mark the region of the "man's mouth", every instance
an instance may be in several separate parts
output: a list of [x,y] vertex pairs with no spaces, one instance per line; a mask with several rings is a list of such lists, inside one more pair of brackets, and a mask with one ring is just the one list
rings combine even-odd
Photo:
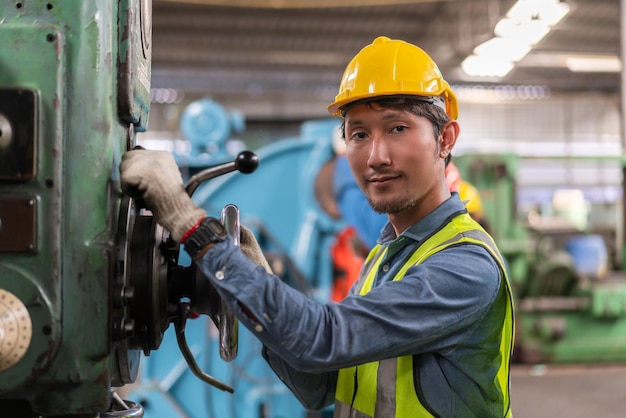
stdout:
[[401,176],[398,174],[374,174],[365,177],[365,180],[370,183],[384,183],[398,178]]

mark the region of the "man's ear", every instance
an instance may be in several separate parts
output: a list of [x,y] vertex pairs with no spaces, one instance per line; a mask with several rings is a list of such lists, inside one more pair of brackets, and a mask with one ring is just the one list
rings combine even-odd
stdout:
[[460,132],[460,126],[456,120],[452,120],[448,122],[444,126],[441,132],[440,141],[440,158],[446,158],[451,152],[455,145]]

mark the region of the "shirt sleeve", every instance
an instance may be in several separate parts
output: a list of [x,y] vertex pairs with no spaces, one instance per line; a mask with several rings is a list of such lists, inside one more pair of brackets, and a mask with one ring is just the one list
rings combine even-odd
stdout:
[[479,323],[498,293],[501,278],[496,263],[484,248],[470,244],[450,247],[430,257],[421,265],[410,268],[402,280],[378,285],[365,296],[351,295],[342,301],[322,304],[294,289],[252,262],[229,240],[214,245],[197,264],[240,320],[268,349],[294,369],[302,372],[315,373],[333,372],[339,369],[382,359],[431,351],[451,349],[465,339]]
[[302,404],[306,408],[312,410],[318,410],[323,408],[332,404],[334,400],[338,373],[335,371],[331,372],[313,373],[301,372],[292,367],[264,345],[262,353],[264,358],[278,377],[291,391]]

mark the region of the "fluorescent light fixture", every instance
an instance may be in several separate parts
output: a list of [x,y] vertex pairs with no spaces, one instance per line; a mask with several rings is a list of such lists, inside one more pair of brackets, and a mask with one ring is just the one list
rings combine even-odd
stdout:
[[539,20],[516,21],[516,20],[506,18],[499,21],[496,25],[494,31],[495,35],[499,37],[515,39],[519,41],[523,41],[529,45],[535,45],[541,41],[550,31],[550,26]]
[[521,59],[530,52],[531,48],[529,45],[518,39],[495,37],[474,48],[474,54],[478,56],[485,56],[515,62]]
[[461,66],[464,72],[470,76],[483,77],[503,77],[511,71],[514,65],[511,61],[500,59],[496,57],[470,55],[462,62]]
[[507,14],[507,17],[516,21],[522,21],[539,20],[549,26],[555,25],[559,22],[569,13],[570,9],[569,4],[556,0],[518,0],[512,7]]
[[570,56],[565,59],[567,68],[571,71],[576,72],[620,72],[622,69],[622,64],[620,59],[616,56]]
[[570,7],[567,3],[558,1],[555,3],[550,3],[550,5],[554,7],[549,7],[541,13],[541,19],[550,26],[554,26],[558,24],[570,11]]
[[570,9],[568,5],[558,0],[518,0],[509,11],[506,16],[498,22],[494,29],[495,37],[476,47],[471,55],[464,60],[461,66],[465,73],[472,76],[503,77],[512,70],[516,62],[520,61],[531,51],[532,47],[540,42],[549,32],[551,28],[563,19]]

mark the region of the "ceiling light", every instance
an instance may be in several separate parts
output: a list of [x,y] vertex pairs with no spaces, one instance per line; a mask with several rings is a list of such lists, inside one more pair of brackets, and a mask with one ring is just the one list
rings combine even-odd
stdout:
[[535,45],[548,34],[550,30],[550,26],[539,20],[533,20],[519,21],[507,18],[506,18],[499,21],[496,25],[494,31],[495,35],[501,37],[522,40],[530,45]]
[[471,76],[482,77],[503,77],[511,71],[514,65],[511,61],[498,59],[498,57],[488,56],[481,56],[471,55],[464,60],[461,65],[462,68],[465,73]]
[[615,56],[570,56],[565,59],[567,68],[571,71],[576,72],[620,72],[623,67],[619,58]]
[[539,20],[548,26],[552,26],[556,24],[561,20],[569,13],[570,9],[568,4],[557,0],[518,0],[512,7],[507,14],[507,17],[513,20],[520,21]]
[[509,11],[504,18],[497,23],[494,29],[495,37],[476,47],[471,55],[464,60],[461,66],[463,71],[471,76],[503,77],[513,69],[515,63],[520,61],[531,51],[532,47],[540,42],[549,32],[552,27],[561,20],[570,10],[568,5],[557,0],[518,0]]
[[526,55],[532,48],[522,40],[509,38],[495,37],[474,48],[474,54],[480,56],[487,56],[496,59],[511,61],[515,62],[518,61]]

